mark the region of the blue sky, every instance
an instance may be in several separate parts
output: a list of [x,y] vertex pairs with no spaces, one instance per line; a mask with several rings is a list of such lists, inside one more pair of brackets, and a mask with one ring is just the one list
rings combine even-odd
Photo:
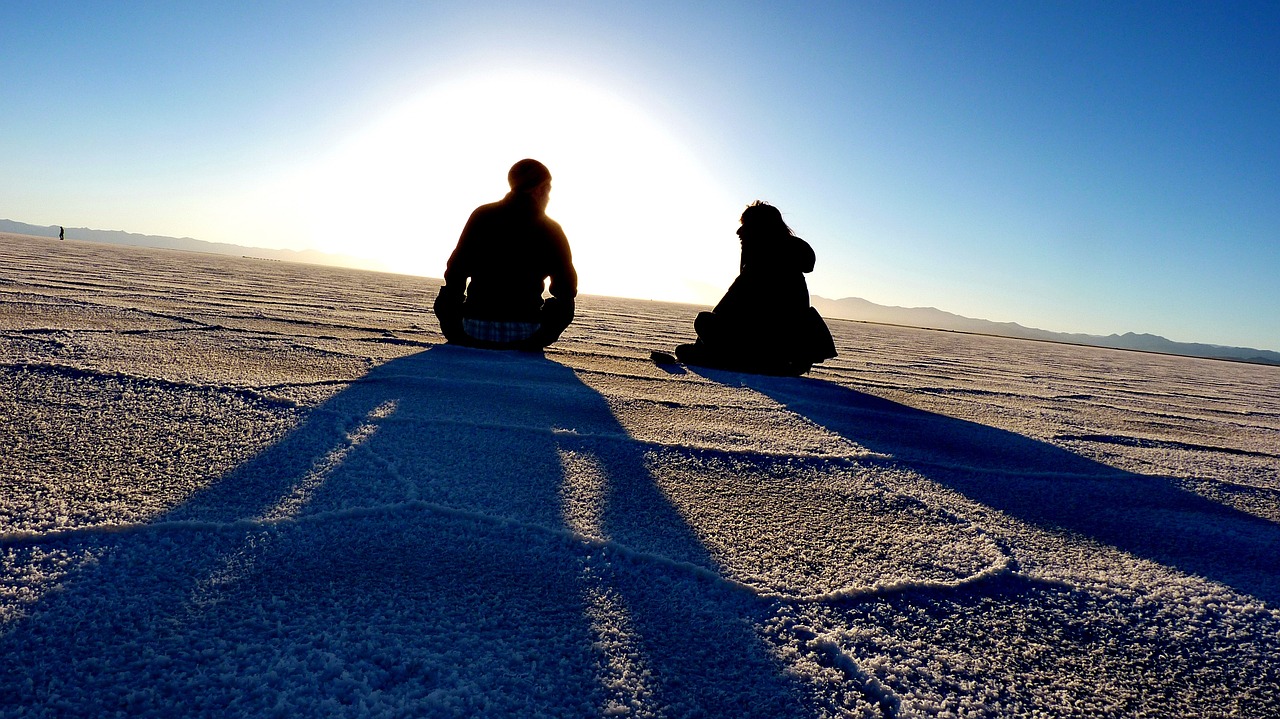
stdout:
[[810,291],[830,298],[857,296],[887,305],[924,306],[1059,331],[1156,333],[1178,340],[1280,349],[1280,73],[1280,5],[1273,3],[974,3],[532,3],[424,2],[207,4],[11,2],[0,7],[0,159],[0,216],[31,223],[116,229],[271,247],[305,247],[373,256],[398,269],[437,276],[470,208],[500,196],[512,154],[540,156],[557,177],[550,213],[567,227],[587,292],[712,302],[736,267],[736,210],[754,198],[772,201],[819,253]]

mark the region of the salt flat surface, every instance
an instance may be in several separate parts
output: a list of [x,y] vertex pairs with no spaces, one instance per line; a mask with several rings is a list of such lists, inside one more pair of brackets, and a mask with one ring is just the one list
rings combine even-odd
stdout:
[[0,237],[0,716],[1280,717],[1280,369],[833,321],[840,356],[802,380],[653,366],[647,352],[691,339],[694,307],[583,297],[577,321],[545,356],[444,347],[429,308],[437,285],[430,280],[236,258]]

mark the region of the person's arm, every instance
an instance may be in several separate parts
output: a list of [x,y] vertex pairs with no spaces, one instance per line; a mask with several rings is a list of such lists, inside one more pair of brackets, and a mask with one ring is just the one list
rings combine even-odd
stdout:
[[553,222],[549,226],[552,242],[552,248],[553,254],[549,290],[550,294],[558,300],[572,302],[576,296],[578,277],[572,261],[571,249],[566,237],[559,225]]
[[740,316],[747,313],[743,296],[744,292],[743,286],[747,283],[744,279],[745,274],[740,274],[733,282],[713,309],[714,313],[721,316]]
[[445,285],[441,289],[440,295],[458,301],[464,297],[468,281],[472,273],[475,240],[482,222],[480,210],[478,209],[471,214],[460,235],[457,245],[448,260],[444,274]]
[[463,327],[462,308],[468,281],[470,277],[473,251],[477,227],[480,223],[478,209],[469,218],[459,238],[458,243],[448,259],[444,276],[445,284],[441,287],[433,305],[433,310],[440,324],[442,332],[450,342],[465,344],[467,339]]

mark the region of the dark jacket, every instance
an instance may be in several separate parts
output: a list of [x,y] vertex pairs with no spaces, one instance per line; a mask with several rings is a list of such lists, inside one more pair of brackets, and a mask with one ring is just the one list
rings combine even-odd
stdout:
[[755,326],[766,327],[794,316],[811,306],[804,274],[813,271],[816,259],[814,251],[806,241],[794,236],[765,240],[743,240],[739,275],[713,310],[727,322],[745,322]]
[[833,340],[821,316],[810,305],[805,274],[815,269],[815,254],[810,245],[802,239],[788,235],[782,237],[743,239],[739,275],[712,312],[699,314],[695,323],[698,339],[696,346],[683,346],[685,362],[774,374],[802,374],[813,364],[837,356]]
[[442,296],[459,297],[466,293],[461,313],[467,318],[508,321],[538,321],[545,280],[550,277],[550,292],[553,297],[571,304],[577,293],[577,277],[567,239],[559,224],[545,215],[526,194],[510,193],[500,201],[479,207],[472,213],[447,264]]

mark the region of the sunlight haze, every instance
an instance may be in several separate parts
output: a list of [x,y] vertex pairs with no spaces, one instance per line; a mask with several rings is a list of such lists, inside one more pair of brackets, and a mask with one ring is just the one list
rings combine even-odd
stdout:
[[549,166],[554,177],[549,215],[561,222],[570,236],[583,292],[711,303],[735,273],[733,225],[739,208],[690,154],[639,109],[610,93],[567,78],[515,72],[464,79],[439,86],[387,114],[296,177],[286,179],[272,200],[285,196],[311,221],[298,240],[321,251],[367,256],[403,272],[438,277],[472,208],[499,199],[507,191],[505,175],[514,158],[535,157]]

